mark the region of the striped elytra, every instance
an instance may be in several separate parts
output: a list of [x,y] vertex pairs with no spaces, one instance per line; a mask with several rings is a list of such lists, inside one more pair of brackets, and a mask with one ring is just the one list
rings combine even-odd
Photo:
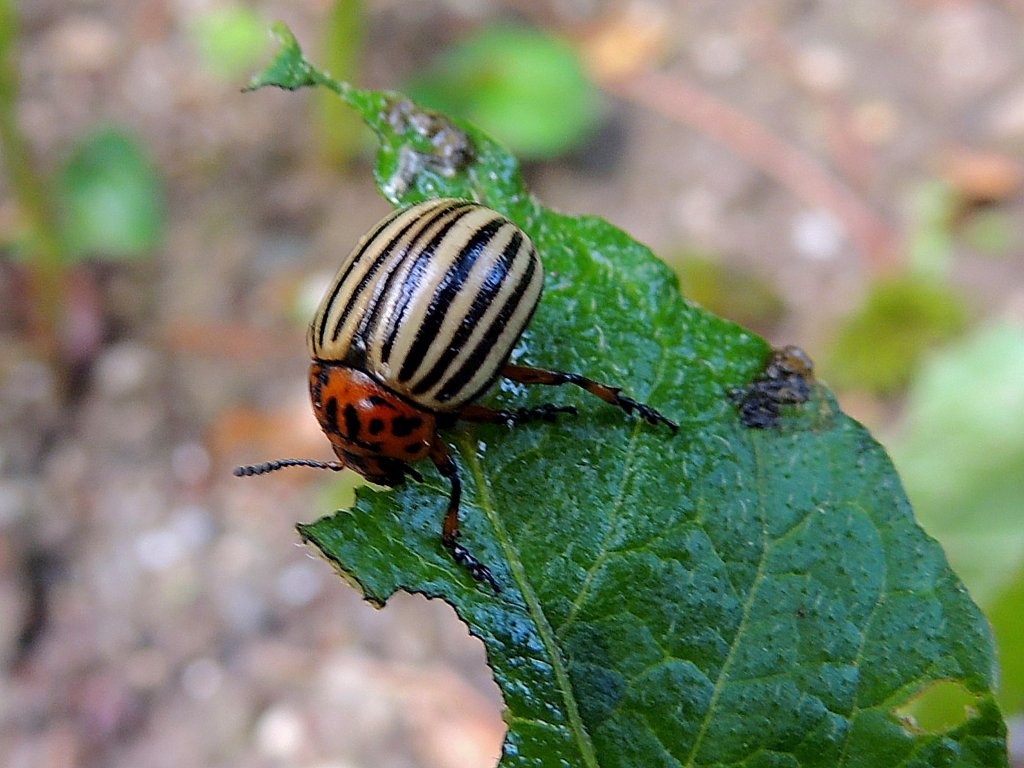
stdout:
[[236,468],[236,476],[257,475],[292,466],[355,471],[378,485],[398,486],[408,478],[423,479],[412,463],[427,458],[452,485],[440,540],[453,559],[475,579],[501,591],[491,570],[460,544],[459,518],[461,487],[458,466],[439,430],[461,421],[512,426],[577,412],[574,406],[545,405],[504,410],[480,405],[474,402],[500,376],[523,384],[574,385],[625,411],[675,430],[677,426],[650,406],[623,395],[621,390],[573,373],[508,364],[509,354],[530,320],[542,293],[543,269],[535,247],[527,235],[501,214],[473,202],[440,198],[394,212],[377,224],[345,259],[316,312],[306,335],[310,352],[309,387],[314,413],[338,460],[285,459]]
[[400,395],[434,412],[452,412],[476,398],[493,383],[537,306],[543,287],[543,268],[532,242],[519,227],[497,212],[466,200],[436,199],[391,214],[366,235],[343,262],[309,326],[308,339],[311,356],[320,361],[342,361],[361,369]]

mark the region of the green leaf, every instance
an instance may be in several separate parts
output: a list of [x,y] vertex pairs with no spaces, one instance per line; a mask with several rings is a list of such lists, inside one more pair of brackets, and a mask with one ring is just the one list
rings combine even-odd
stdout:
[[[490,396],[492,402],[518,407],[550,400],[578,405],[579,416],[510,430],[498,426],[454,429],[450,434],[465,483],[463,543],[493,569],[504,590],[497,596],[450,560],[438,536],[449,488],[430,467],[420,467],[426,480],[388,492],[359,489],[355,506],[300,528],[301,534],[376,605],[403,589],[445,599],[483,642],[506,705],[507,736],[501,766],[871,766],[1006,766],[1005,728],[992,695],[994,664],[990,631],[937,545],[917,525],[889,460],[865,429],[839,412],[831,395],[819,386],[805,404],[783,406],[780,428],[755,430],[742,426],[730,393],[758,376],[771,354],[765,341],[682,300],[670,271],[644,247],[597,217],[564,217],[541,207],[523,188],[515,161],[481,131],[417,109],[397,95],[364,91],[334,83],[306,63],[285,29],[283,54],[257,81],[292,88],[298,79],[324,83],[360,112],[380,138],[377,178],[385,195],[401,205],[439,194],[475,198],[507,214],[533,237],[546,263],[546,292],[534,321],[516,353],[520,361],[576,371],[619,385],[681,422],[679,434],[651,427],[574,391],[506,386]],[[902,718],[898,708],[940,679],[958,682],[973,705],[954,725],[930,732]]]
[[429,69],[409,83],[406,90],[416,100],[427,107],[469,120],[508,144],[512,151],[526,158],[553,157],[572,150],[594,131],[602,111],[601,99],[595,86],[591,83],[575,50],[569,45],[541,31],[507,23],[484,28],[448,48]]
[[132,258],[146,255],[161,244],[165,225],[165,215],[162,183],[152,162],[144,148],[118,129],[108,128],[91,135],[76,148],[59,176],[57,189],[67,250],[75,257]]

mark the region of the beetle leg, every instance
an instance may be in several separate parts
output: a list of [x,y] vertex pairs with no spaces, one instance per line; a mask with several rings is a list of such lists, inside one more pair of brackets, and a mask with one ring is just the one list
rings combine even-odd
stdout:
[[576,415],[577,409],[573,406],[558,406],[550,403],[531,408],[507,409],[495,409],[483,406],[473,405],[465,406],[458,414],[459,420],[481,423],[498,423],[513,427],[525,422],[537,420],[554,421],[557,414],[567,414]]
[[659,423],[666,425],[675,432],[679,426],[652,407],[621,394],[621,389],[603,384],[578,374],[550,370],[517,365],[508,364],[501,370],[501,375],[514,381],[525,384],[561,385],[570,384],[577,386],[630,414],[635,411],[650,424],[655,425]]
[[449,453],[447,445],[441,440],[437,440],[431,445],[430,456],[441,475],[451,482],[451,494],[442,529],[442,544],[448,549],[456,563],[467,569],[476,581],[488,583],[496,592],[502,591],[489,569],[472,555],[458,540],[461,534],[459,527],[459,512],[461,497],[461,483],[458,473],[458,466]]

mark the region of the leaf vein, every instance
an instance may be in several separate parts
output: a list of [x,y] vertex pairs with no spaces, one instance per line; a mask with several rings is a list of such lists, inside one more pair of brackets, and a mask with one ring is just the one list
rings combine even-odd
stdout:
[[[707,710],[699,728],[685,765],[690,768],[696,765],[696,758],[709,728],[720,697],[728,681],[728,674],[743,636],[747,628],[754,603],[764,577],[768,551],[767,540],[767,525],[764,504],[764,493],[758,495],[760,518],[762,531],[761,540],[761,551],[756,572],[743,605],[742,615],[728,653],[717,676]],[[751,441],[751,449],[758,486],[762,487],[761,467],[763,463],[759,461],[756,441]]]
[[558,690],[562,693],[567,719],[585,765],[591,768],[599,768],[594,748],[581,717],[577,700],[557,643],[556,635],[543,610],[541,602],[528,578],[525,568],[491,499],[489,487],[476,448],[476,443],[472,435],[461,435],[459,441],[465,461],[475,478],[480,507],[491,522],[525,602],[525,606],[536,627],[540,640],[549,655],[548,661],[556,678]]

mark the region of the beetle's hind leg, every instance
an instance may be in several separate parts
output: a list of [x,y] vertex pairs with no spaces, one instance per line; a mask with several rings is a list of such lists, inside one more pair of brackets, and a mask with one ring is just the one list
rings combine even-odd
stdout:
[[514,381],[525,384],[559,385],[570,384],[577,386],[630,414],[635,412],[652,425],[663,424],[669,427],[673,432],[678,429],[678,425],[664,416],[654,408],[622,394],[620,388],[603,384],[578,374],[509,364],[501,370],[501,375]]
[[447,445],[439,438],[431,445],[430,456],[441,475],[451,482],[451,494],[442,529],[442,544],[448,549],[456,563],[467,569],[476,581],[489,584],[497,593],[501,590],[490,569],[472,555],[458,540],[461,534],[459,527],[459,512],[461,497],[461,483],[458,473],[458,467],[448,451]]

